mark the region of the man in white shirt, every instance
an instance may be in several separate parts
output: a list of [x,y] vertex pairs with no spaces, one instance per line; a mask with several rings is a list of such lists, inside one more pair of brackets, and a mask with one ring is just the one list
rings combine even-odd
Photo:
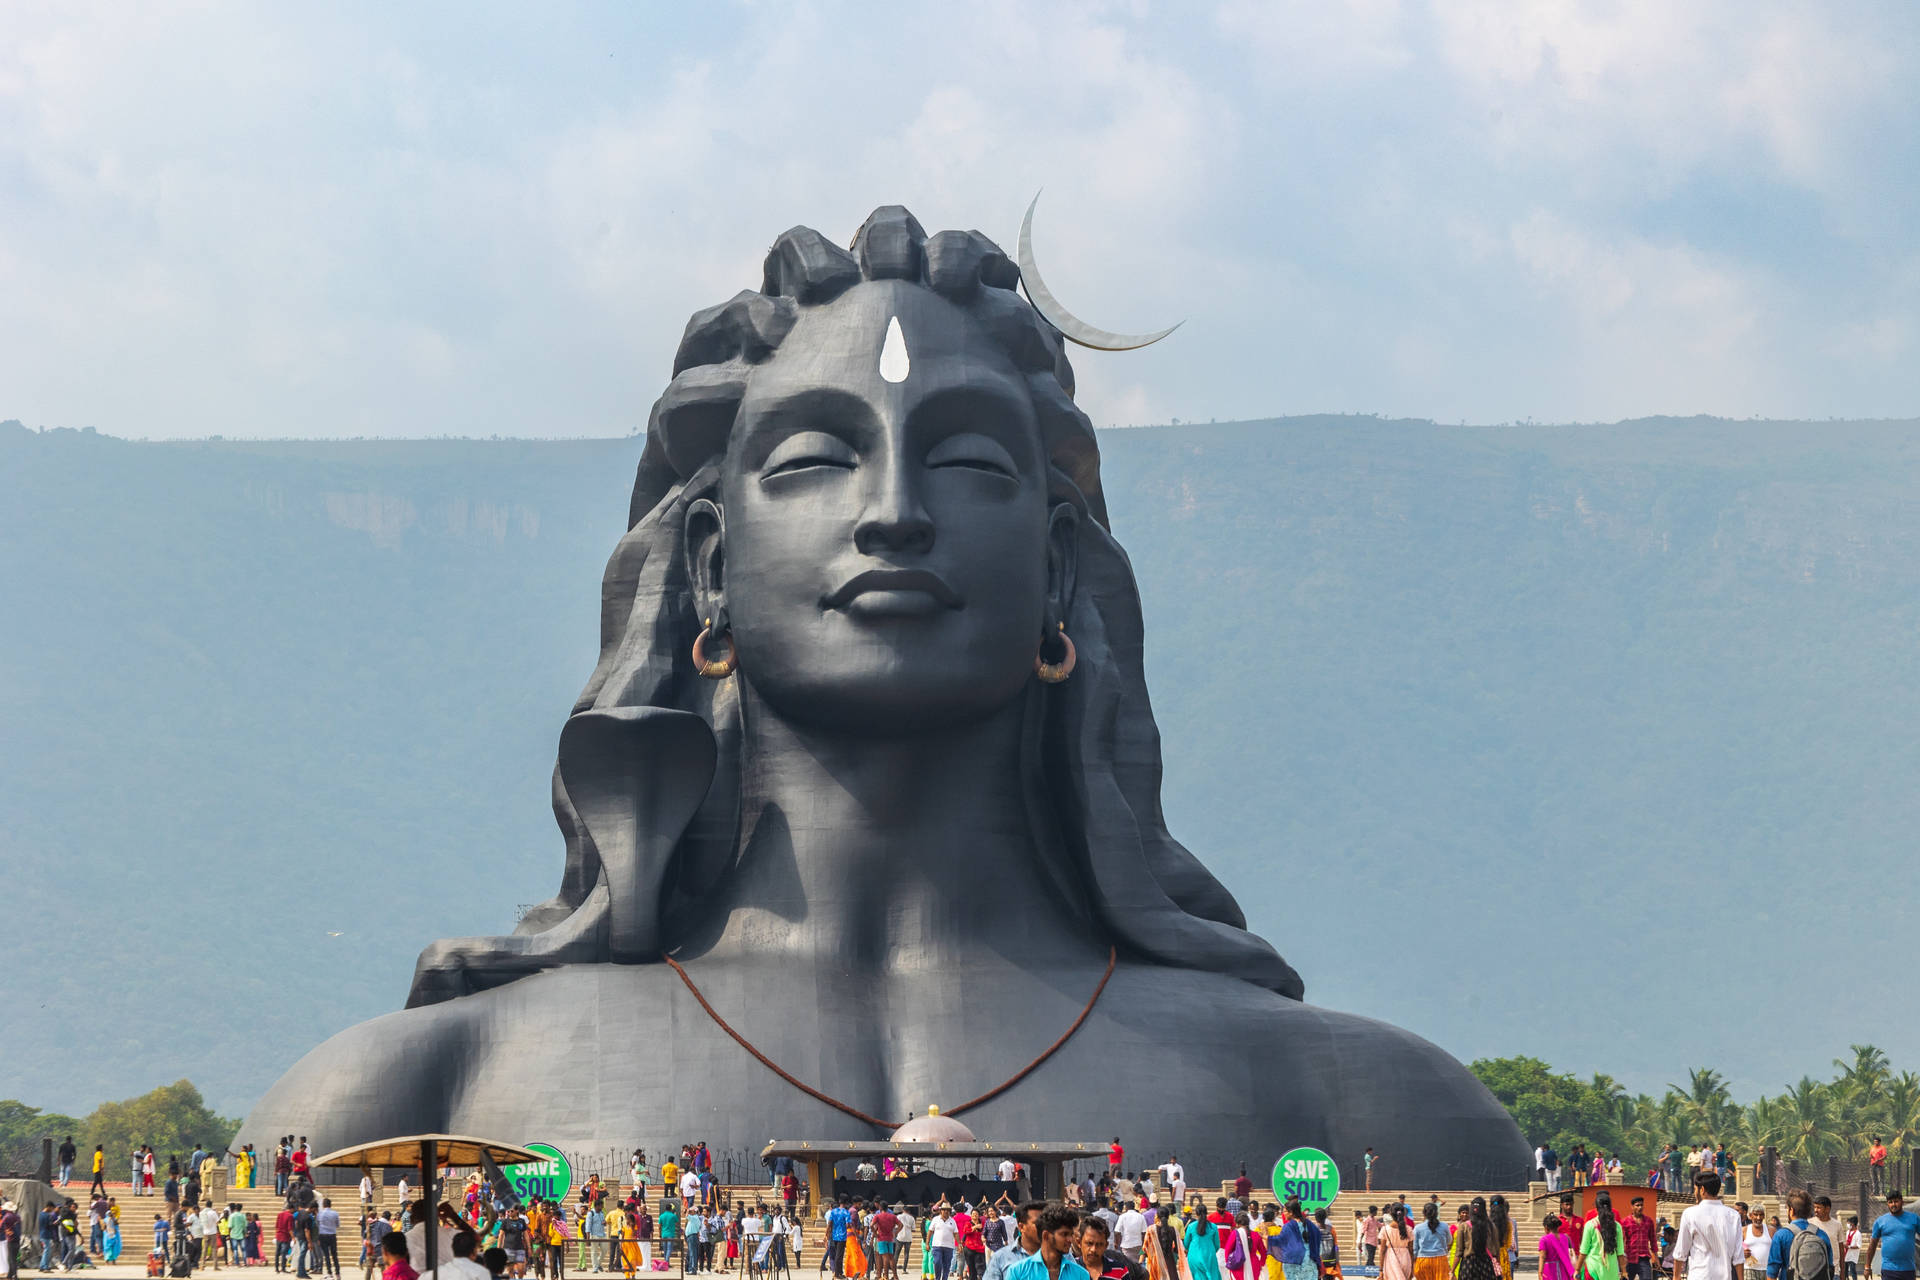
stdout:
[[451,1243],[451,1257],[442,1259],[438,1270],[423,1272],[419,1280],[491,1280],[491,1274],[484,1265],[475,1260],[474,1255],[477,1250],[478,1239],[474,1232],[463,1229],[454,1233]]
[[189,1239],[188,1256],[195,1266],[199,1265],[202,1259],[205,1246],[205,1235],[200,1213],[191,1211],[186,1214],[186,1226]]
[[1673,1255],[1675,1267],[1672,1280],[1731,1280],[1743,1255],[1741,1218],[1737,1210],[1721,1201],[1719,1175],[1704,1168],[1693,1177],[1698,1202],[1681,1214]]
[[1119,1215],[1115,1232],[1115,1238],[1120,1252],[1134,1262],[1140,1262],[1146,1226],[1144,1215],[1130,1201],[1124,1211]]
[[202,1208],[198,1216],[198,1236],[201,1240],[203,1249],[202,1263],[216,1269],[220,1266],[217,1238],[220,1233],[221,1215],[210,1203]]
[[1186,1197],[1186,1185],[1184,1169],[1175,1155],[1159,1168],[1163,1183],[1167,1185],[1172,1192],[1176,1206],[1183,1205]]
[[364,1174],[360,1182],[359,1195],[363,1210],[371,1208],[374,1197],[374,1184],[369,1174]]
[[1009,1158],[1003,1158],[997,1168],[998,1181],[1007,1182],[1015,1181],[1016,1169],[1015,1163]]
[[[410,1262],[416,1260],[424,1264],[426,1257],[426,1234],[427,1224],[424,1220],[413,1223],[404,1236],[409,1249]],[[443,1220],[439,1224],[438,1256],[444,1268],[447,1259],[454,1257],[453,1244],[458,1231]],[[530,1243],[529,1248],[536,1247]]]
[[688,1205],[698,1204],[700,1200],[700,1180],[698,1174],[689,1170],[680,1177],[680,1189],[683,1202]]
[[943,1201],[938,1207],[935,1217],[929,1226],[928,1237],[928,1248],[935,1250],[946,1249],[946,1256],[950,1261],[957,1246],[958,1228],[948,1205]]
[[1534,1180],[1543,1183],[1548,1182],[1545,1164],[1545,1147],[1544,1144],[1535,1147],[1534,1154],[1536,1176]]
[[897,1248],[896,1259],[896,1269],[898,1273],[905,1274],[908,1256],[913,1243],[917,1238],[918,1222],[911,1209],[903,1205],[895,1209],[896,1216],[899,1220],[899,1225],[896,1235]]

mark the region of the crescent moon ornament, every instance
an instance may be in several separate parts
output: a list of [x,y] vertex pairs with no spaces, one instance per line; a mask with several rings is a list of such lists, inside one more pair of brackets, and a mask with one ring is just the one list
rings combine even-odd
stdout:
[[1118,351],[1137,349],[1161,340],[1176,330],[1184,321],[1157,332],[1128,335],[1101,329],[1083,322],[1064,307],[1046,286],[1035,263],[1031,241],[1031,226],[1034,210],[1040,197],[1037,193],[1025,214],[1020,233],[1018,255],[1021,281],[1031,305],[1069,341],[1095,350]]

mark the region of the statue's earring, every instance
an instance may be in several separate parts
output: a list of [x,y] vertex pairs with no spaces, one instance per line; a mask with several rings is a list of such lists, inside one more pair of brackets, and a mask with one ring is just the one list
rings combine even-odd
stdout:
[[[722,680],[732,675],[737,667],[737,650],[732,637],[725,607],[721,606],[717,613],[719,624],[716,632],[715,617],[704,619],[703,629],[692,646],[692,661],[699,674],[707,679]],[[719,639],[725,646],[725,657],[716,660],[709,657],[708,645],[709,639]]]
[[1044,644],[1034,659],[1035,674],[1043,683],[1056,684],[1066,681],[1074,669],[1077,661],[1077,651],[1071,639],[1064,630],[1064,622],[1056,624],[1058,638],[1064,648],[1064,656],[1056,663],[1046,662],[1044,655]]

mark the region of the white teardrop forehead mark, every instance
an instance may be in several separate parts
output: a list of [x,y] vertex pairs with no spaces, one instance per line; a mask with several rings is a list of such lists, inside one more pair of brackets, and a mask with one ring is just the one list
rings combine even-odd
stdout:
[[878,363],[878,371],[883,380],[896,384],[906,381],[910,368],[910,359],[900,323],[896,315],[890,317]]

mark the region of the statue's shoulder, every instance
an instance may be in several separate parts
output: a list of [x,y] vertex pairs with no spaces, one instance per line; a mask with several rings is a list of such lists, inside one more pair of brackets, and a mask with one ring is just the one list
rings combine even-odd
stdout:
[[[1378,1020],[1304,1003],[1223,975],[1152,966],[1122,966],[1106,996],[1118,997],[1092,1053],[1126,1057],[1139,1065],[1141,1078],[1201,1085],[1193,1111],[1183,1115],[1183,1090],[1173,1087],[1165,1134],[1152,1135],[1173,1150],[1205,1155],[1208,1170],[1229,1151],[1237,1162],[1272,1147],[1272,1156],[1295,1146],[1313,1146],[1345,1157],[1390,1141],[1398,1153],[1445,1153],[1449,1165],[1400,1169],[1415,1186],[1501,1186],[1523,1174],[1529,1153],[1510,1115],[1467,1068],[1440,1047],[1409,1031]],[[1233,1113],[1222,1116],[1218,1099],[1235,1098]],[[1474,1182],[1467,1172],[1497,1180]]]
[[343,1029],[312,1050],[281,1077],[249,1114],[239,1141],[262,1144],[285,1132],[311,1134],[318,1149],[330,1150],[397,1134],[428,1131],[545,1132],[537,1117],[519,1113],[557,1091],[590,1089],[604,1055],[580,1047],[615,1045],[629,1063],[642,1061],[652,1045],[664,1054],[666,1038],[655,1030],[669,1025],[668,1002],[678,982],[667,965],[585,965],[547,970],[479,993],[396,1011]]

